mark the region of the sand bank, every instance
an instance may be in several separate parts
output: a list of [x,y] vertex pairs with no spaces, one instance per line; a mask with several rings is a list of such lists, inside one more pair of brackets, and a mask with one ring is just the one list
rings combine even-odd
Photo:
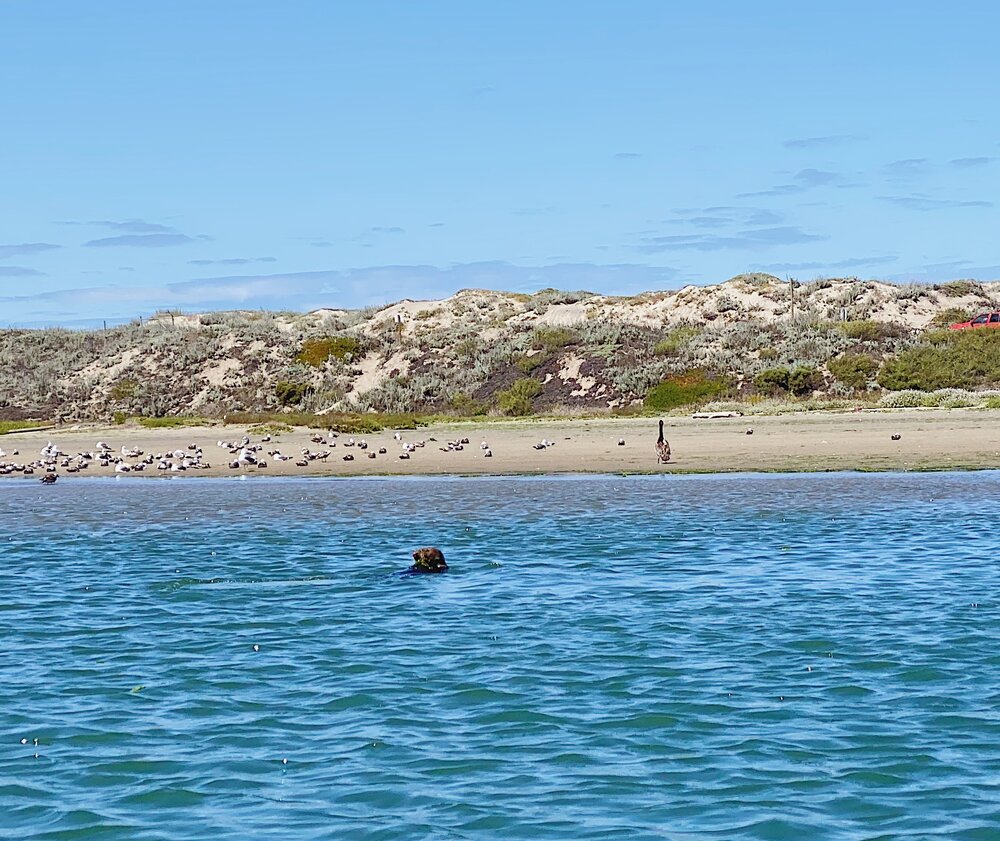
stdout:
[[[82,426],[0,436],[1,462],[32,462],[49,440],[68,454],[93,450],[99,440],[108,442],[118,454],[122,445],[139,448],[149,455],[199,445],[211,469],[186,471],[185,476],[278,475],[282,476],[357,475],[486,475],[587,472],[690,472],[979,469],[1000,467],[1000,411],[952,409],[845,413],[810,413],[718,419],[668,418],[665,432],[674,452],[670,464],[658,465],[654,450],[656,419],[603,419],[444,424],[400,432],[399,442],[391,429],[364,437],[372,452],[383,446],[388,452],[370,460],[365,452],[345,446],[352,436],[340,435],[334,448],[311,440],[317,431],[302,429],[274,436],[264,447],[296,458],[283,462],[263,453],[268,468],[229,468],[233,456],[216,445],[219,440],[236,441],[247,431],[244,427],[224,426],[155,430],[126,426],[110,427]],[[92,464],[87,470],[62,477],[116,475],[113,468]],[[328,458],[296,466],[304,447],[314,452],[329,451]],[[426,442],[401,461],[402,442]],[[470,440],[461,451],[441,451],[448,441]],[[134,475],[152,477],[165,475],[153,465]],[[539,451],[532,446],[544,439],[555,443]],[[493,457],[485,458],[480,443],[487,442]]]

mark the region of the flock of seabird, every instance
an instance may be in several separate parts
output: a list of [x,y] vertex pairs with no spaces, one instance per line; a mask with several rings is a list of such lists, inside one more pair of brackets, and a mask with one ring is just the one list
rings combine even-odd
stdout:
[[50,441],[40,451],[37,458],[25,461],[15,460],[21,454],[15,449],[9,455],[0,447],[0,475],[22,474],[31,476],[37,471],[42,473],[41,480],[45,483],[54,483],[60,469],[69,474],[84,472],[93,466],[112,469],[117,473],[142,472],[154,466],[157,470],[175,472],[210,468],[210,464],[204,460],[202,449],[195,444],[189,445],[188,451],[178,450],[149,454],[137,447],[122,446],[118,454],[105,442],[99,441],[93,450],[69,454]]
[[[138,447],[123,446],[117,451],[104,441],[98,441],[94,450],[69,454],[49,440],[36,458],[24,461],[16,460],[20,453],[15,449],[9,455],[0,447],[0,475],[22,474],[29,476],[39,472],[43,483],[50,484],[56,482],[60,469],[69,475],[86,471],[95,466],[112,470],[117,474],[141,473],[147,470],[174,474],[212,468],[199,444],[190,443],[185,450],[178,449],[148,454]],[[234,441],[217,440],[217,446],[227,454],[226,462],[231,471],[245,468],[266,469],[270,459],[277,463],[292,462],[298,467],[307,467],[314,461],[328,462],[338,444],[347,451],[340,458],[347,462],[355,460],[355,452],[370,459],[389,454],[386,446],[371,447],[366,439],[343,438],[332,430],[325,434],[312,434],[310,442],[319,448],[303,447],[298,455],[284,454],[268,434],[254,444],[248,434]],[[398,459],[408,460],[429,443],[439,443],[432,437],[425,440],[404,441],[400,432],[395,432],[392,439],[399,448]],[[656,444],[657,461],[664,464],[670,460],[670,447],[663,437],[663,422],[660,420],[660,434]],[[464,437],[441,443],[437,448],[442,452],[460,452],[470,445],[470,440]],[[493,458],[493,451],[485,439],[478,445],[482,458]],[[531,446],[536,450],[544,450],[555,446],[555,442],[544,438]],[[625,439],[618,439],[619,446],[625,446]]]

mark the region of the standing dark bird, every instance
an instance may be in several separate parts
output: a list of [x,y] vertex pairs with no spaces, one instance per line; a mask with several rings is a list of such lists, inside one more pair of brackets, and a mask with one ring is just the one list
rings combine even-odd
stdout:
[[655,447],[657,455],[657,463],[666,463],[670,461],[671,453],[670,444],[664,439],[664,423],[661,419],[659,422],[659,435]]

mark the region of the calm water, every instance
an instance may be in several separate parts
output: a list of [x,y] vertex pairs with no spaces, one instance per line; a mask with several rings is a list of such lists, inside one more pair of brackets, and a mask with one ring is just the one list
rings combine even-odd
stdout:
[[[930,475],[426,480],[82,480],[47,488],[25,480],[0,482],[0,837],[23,839],[777,839],[1000,838],[1000,473]],[[397,577],[411,549],[428,542],[444,547],[453,570],[443,576]]]

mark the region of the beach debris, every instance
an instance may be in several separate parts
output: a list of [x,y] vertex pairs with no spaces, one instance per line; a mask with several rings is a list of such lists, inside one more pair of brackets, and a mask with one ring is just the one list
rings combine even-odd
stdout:
[[435,547],[424,547],[416,549],[412,554],[414,562],[410,569],[414,572],[427,573],[438,573],[446,571],[448,568],[443,552],[439,549]]
[[891,435],[891,440],[896,441],[901,440],[901,434],[897,433],[895,433]]
[[716,419],[742,417],[743,413],[739,411],[720,411],[716,412],[697,412],[692,414],[692,419]]
[[655,445],[655,449],[657,456],[657,463],[666,463],[670,461],[671,455],[671,449],[669,444],[664,437],[664,422],[661,418],[659,421],[659,431],[658,438]]

